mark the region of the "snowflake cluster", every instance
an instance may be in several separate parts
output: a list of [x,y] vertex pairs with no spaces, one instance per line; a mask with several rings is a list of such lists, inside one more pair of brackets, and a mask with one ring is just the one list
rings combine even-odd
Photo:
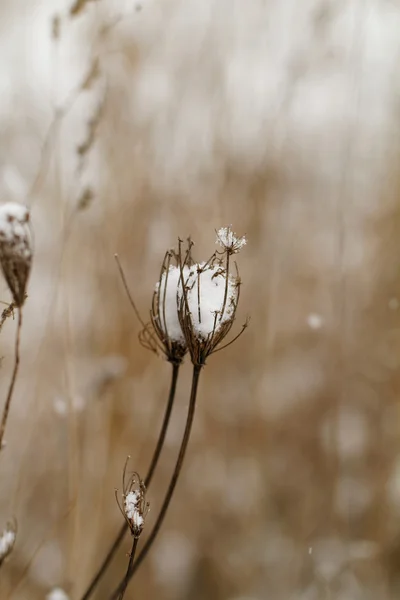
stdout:
[[238,253],[247,243],[246,236],[239,237],[232,231],[231,226],[227,227],[221,228],[216,232],[217,236],[216,243],[223,247],[227,251],[231,254]]

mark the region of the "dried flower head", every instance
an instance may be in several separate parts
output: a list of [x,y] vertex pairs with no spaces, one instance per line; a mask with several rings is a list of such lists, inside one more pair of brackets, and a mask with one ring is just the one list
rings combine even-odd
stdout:
[[220,245],[223,249],[231,254],[235,254],[239,252],[247,243],[246,236],[239,237],[232,230],[231,226],[227,226],[229,227],[220,228],[216,233],[217,236],[216,243]]
[[167,251],[162,264],[159,280],[156,284],[150,313],[151,323],[144,328],[141,337],[142,344],[155,351],[161,351],[170,363],[180,364],[187,351],[186,341],[182,330],[178,315],[179,290],[181,286],[181,270],[187,276],[191,263],[190,246],[181,266],[178,260],[178,256],[173,250]]
[[21,307],[24,303],[27,283],[30,271],[32,259],[32,237],[29,222],[29,212],[28,208],[20,204],[14,203],[7,203],[0,206],[0,262],[3,273],[13,297],[14,302],[17,307]]
[[131,294],[121,265],[117,254],[115,257],[126,292],[137,317],[142,326],[139,336],[140,343],[146,348],[159,355],[163,355],[169,362],[180,365],[187,350],[185,340],[181,330],[177,312],[177,291],[180,284],[180,268],[178,264],[176,254],[171,250],[166,253],[161,268],[159,279],[155,286],[150,311],[150,322],[145,323],[138,310]]
[[11,553],[13,549],[15,543],[17,530],[16,521],[12,522],[9,522],[0,537],[0,567],[3,562]]
[[118,491],[115,492],[118,505],[129,527],[134,538],[139,538],[142,532],[147,514],[149,509],[149,503],[146,502],[146,488],[144,483],[136,471],[132,473],[128,480],[126,476],[127,466],[130,457],[128,457],[124,467],[123,476],[122,506],[118,497]]
[[[223,347],[217,348],[230,331],[234,322],[240,294],[240,279],[236,264],[236,271],[234,275],[230,271],[230,257],[232,253],[231,247],[225,247],[223,252],[214,254],[207,262],[192,264],[185,270],[185,262],[181,260],[181,284],[178,289],[178,316],[181,327],[193,364],[198,365],[204,365],[208,356]],[[182,257],[180,240],[179,257]],[[248,324],[243,325],[240,335]]]

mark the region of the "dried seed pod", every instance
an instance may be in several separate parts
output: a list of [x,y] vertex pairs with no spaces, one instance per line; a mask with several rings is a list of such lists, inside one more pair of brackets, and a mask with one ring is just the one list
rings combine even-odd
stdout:
[[133,537],[138,539],[142,533],[149,508],[149,504],[146,500],[146,488],[144,482],[136,472],[132,473],[128,480],[126,471],[128,462],[130,457],[128,457],[124,467],[123,474],[122,505],[120,502],[117,489],[115,492],[117,502],[121,512],[128,525]]
[[[179,254],[179,259],[181,278],[181,283],[178,289],[178,318],[193,365],[203,366],[208,356],[225,347],[220,345],[229,333],[235,320],[240,293],[240,286],[241,282],[236,264],[234,273],[230,273],[230,255],[237,253],[245,244],[245,238],[238,238],[231,232],[230,228],[221,228],[217,235],[217,242],[222,245],[224,251],[214,253],[207,262],[192,264],[186,269],[182,268],[185,264],[180,243]],[[239,332],[239,336],[247,326],[247,321]]]
[[[181,267],[186,274],[188,271],[188,265],[192,265],[190,253],[191,245],[189,243],[189,250],[184,259],[184,265],[180,266],[177,255],[171,250],[166,253],[161,269],[159,280],[156,284],[150,312],[152,329],[148,329],[145,336],[142,336],[142,341],[147,342],[147,347],[150,347],[150,341],[163,353],[169,362],[177,364],[181,363],[187,351],[187,347],[178,316],[179,290],[181,286]],[[150,332],[155,333],[159,343],[155,344],[154,336],[149,336]]]
[[32,238],[29,220],[29,209],[21,204],[13,203],[6,203],[0,207],[0,263],[5,278],[12,295],[15,306],[20,307],[23,305],[25,299],[27,282],[29,277],[32,259]]

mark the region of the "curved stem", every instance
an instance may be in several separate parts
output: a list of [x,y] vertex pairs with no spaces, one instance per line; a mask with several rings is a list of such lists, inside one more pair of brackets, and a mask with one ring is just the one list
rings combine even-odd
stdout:
[[6,400],[4,408],[1,422],[0,427],[0,453],[3,446],[3,439],[12,398],[15,384],[18,372],[20,360],[20,339],[22,324],[22,307],[18,307],[18,319],[16,336],[15,347],[15,351],[14,366]]
[[[128,582],[129,582],[147,555],[152,546],[163,523],[179,477],[183,463],[190,436],[194,416],[199,379],[202,365],[194,365],[193,369],[192,384],[186,424],[184,433],[178,457],[172,477],[161,509],[151,533],[137,559],[129,571],[128,576]],[[111,600],[116,600],[124,587],[126,580],[126,576],[111,596]]]
[[173,406],[179,372],[180,364],[172,363],[172,375],[168,400],[163,421],[158,440],[147,474],[144,481],[146,489],[148,488],[151,482],[164,444]]
[[129,582],[129,574],[132,567],[137,547],[139,539],[135,537],[133,540],[132,549],[131,551],[128,565],[122,588],[118,600],[122,600],[124,596],[127,586]]
[[[180,364],[172,364],[172,374],[168,400],[158,440],[145,480],[146,489],[149,486],[154,474],[164,443],[169,423],[174,401],[179,373]],[[112,545],[102,563],[81,599],[82,600],[88,600],[92,595],[100,580],[104,574],[121,544],[128,529],[128,524],[124,521]]]

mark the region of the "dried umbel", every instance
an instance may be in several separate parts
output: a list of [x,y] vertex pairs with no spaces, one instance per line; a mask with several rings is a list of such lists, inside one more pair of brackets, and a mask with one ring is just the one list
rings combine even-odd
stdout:
[[[230,271],[230,256],[234,253],[238,252],[245,243],[245,238],[228,237],[229,228],[219,230],[216,237],[219,243],[223,240],[223,251],[214,253],[208,261],[191,265],[186,267],[184,260],[180,261],[181,284],[178,290],[178,316],[181,327],[193,364],[202,366],[210,354],[222,348],[220,344],[226,337],[230,331],[234,322],[240,294],[240,279],[236,263],[234,275]],[[179,257],[183,256],[180,245]],[[241,333],[248,324],[243,325]],[[222,237],[224,231],[227,237]]]
[[17,530],[16,522],[9,522],[0,537],[0,567],[3,562],[11,553],[13,549],[15,543]]
[[32,259],[32,238],[29,220],[29,211],[27,207],[16,203],[7,203],[0,206],[0,262],[3,273],[9,288],[12,294],[14,303],[17,307],[21,307],[25,299],[27,282],[29,277]]
[[149,329],[144,329],[142,337],[142,342],[147,343],[148,347],[156,345],[170,363],[180,364],[187,351],[187,347],[184,335],[182,331],[178,315],[179,290],[181,287],[181,269],[187,275],[189,271],[189,264],[191,264],[190,251],[186,255],[182,266],[178,263],[178,258],[175,252],[171,250],[166,253],[162,265],[159,279],[155,287],[150,314],[151,318],[151,330],[155,332],[157,340],[151,335]]
[[230,254],[236,254],[248,243],[245,236],[238,237],[232,230],[231,226],[227,226],[229,227],[220,228],[216,233],[217,236],[216,243],[220,245],[224,250]]
[[180,365],[187,350],[185,340],[181,330],[177,314],[177,289],[180,284],[180,269],[174,251],[168,251],[165,256],[162,265],[159,279],[155,286],[150,312],[150,322],[144,322],[130,292],[119,258],[115,255],[120,274],[128,297],[142,328],[139,334],[139,341],[144,347],[158,355],[163,355],[172,365]]
[[137,540],[142,533],[145,521],[149,508],[149,503],[146,502],[146,488],[144,482],[135,471],[127,480],[127,473],[126,473],[129,456],[124,466],[123,477],[122,504],[120,502],[118,496],[118,491],[115,492],[118,505],[130,529],[132,536]]

